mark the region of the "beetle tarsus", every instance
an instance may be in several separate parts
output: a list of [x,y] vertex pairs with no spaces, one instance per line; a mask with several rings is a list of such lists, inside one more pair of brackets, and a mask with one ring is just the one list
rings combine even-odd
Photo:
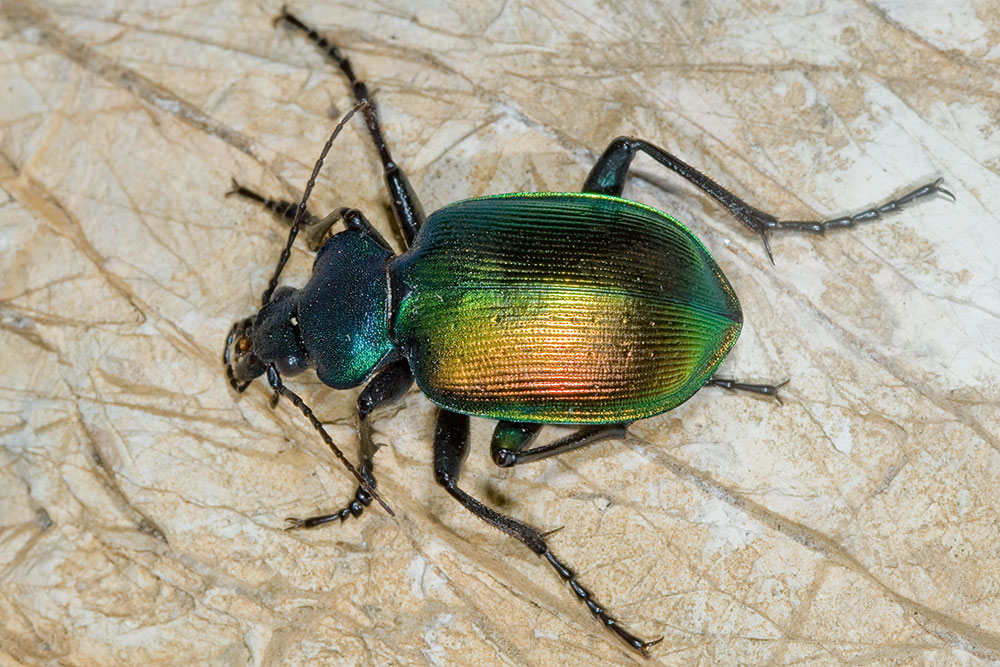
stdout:
[[791,379],[787,379],[777,384],[768,384],[746,383],[729,378],[721,378],[713,375],[706,383],[706,385],[713,385],[731,391],[740,391],[757,394],[774,398],[779,404],[783,404],[778,391],[789,383]]
[[[301,519],[293,517],[286,518],[286,531],[314,528],[336,521],[343,522],[352,517],[359,518],[372,501],[372,496],[366,492],[364,488],[359,486],[352,501],[345,507],[335,512]],[[363,468],[362,473],[369,481],[369,485],[373,488],[377,485],[371,473]]]
[[562,579],[568,583],[571,589],[584,603],[601,624],[613,631],[630,646],[646,655],[648,649],[662,641],[663,637],[650,641],[645,641],[628,631],[598,603],[589,591],[577,581],[575,573],[563,563],[546,547],[545,552],[542,554]]
[[775,220],[767,225],[767,229],[774,230],[810,233],[822,235],[828,231],[854,227],[859,223],[874,221],[887,214],[895,212],[916,201],[937,194],[942,194],[955,201],[955,196],[948,190],[942,186],[943,178],[939,178],[934,181],[918,187],[899,197],[891,199],[879,205],[871,207],[853,215],[842,216],[821,221],[783,221]]

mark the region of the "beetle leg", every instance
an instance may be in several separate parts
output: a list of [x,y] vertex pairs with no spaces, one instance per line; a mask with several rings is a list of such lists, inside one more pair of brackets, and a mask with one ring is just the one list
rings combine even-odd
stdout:
[[319,420],[311,409],[297,394],[285,387],[275,366],[272,364],[267,367],[267,376],[269,384],[276,393],[289,399],[302,413],[309,421],[328,447],[345,467],[383,508],[391,516],[396,516],[374,489],[370,486],[368,482],[346,458],[343,453],[329,435]]
[[442,409],[439,413],[436,426],[434,448],[434,469],[436,481],[467,509],[485,522],[520,541],[539,556],[543,556],[588,608],[601,624],[612,630],[631,647],[645,654],[649,648],[662,640],[644,641],[627,631],[595,600],[590,592],[577,581],[575,573],[562,562],[550,551],[543,534],[531,526],[489,508],[460,488],[458,483],[462,467],[469,451],[469,417]]
[[[298,203],[285,200],[268,198],[240,184],[233,178],[231,190],[225,196],[236,195],[256,202],[274,214],[283,223],[291,225],[295,216]],[[330,225],[324,225],[326,219],[321,219],[307,210],[306,211],[300,224],[310,250],[316,251],[321,246]]]
[[[300,223],[304,230],[308,247],[314,251],[318,250],[328,237],[329,231],[337,222],[344,220],[346,228],[360,231],[372,238],[386,249],[394,252],[382,236],[359,210],[343,207],[322,218],[318,217],[306,210]],[[273,213],[281,221],[291,225],[295,216],[298,204],[284,200],[276,200],[265,197],[241,185],[233,178],[232,188],[225,196],[236,195],[255,201]]]
[[392,204],[394,214],[407,246],[411,245],[417,231],[424,221],[425,216],[421,205],[402,169],[394,162],[384,138],[377,115],[375,104],[365,83],[357,79],[350,62],[337,47],[283,8],[275,23],[284,22],[294,28],[303,32],[341,71],[350,83],[355,99],[359,102],[367,102],[364,112],[367,126],[382,163],[386,185]]
[[697,170],[666,151],[644,140],[628,137],[618,137],[610,143],[589,174],[582,191],[620,196],[632,161],[637,151],[641,151],[687,180],[720,203],[735,217],[752,231],[760,236],[768,256],[773,265],[773,259],[766,233],[775,230],[806,232],[821,234],[828,230],[851,227],[857,223],[876,219],[887,213],[897,210],[914,201],[938,193],[944,194],[954,200],[953,194],[941,186],[942,178],[922,186],[904,195],[856,214],[822,221],[783,221],[748,204]]
[[322,229],[321,236],[325,236],[328,230],[340,220],[344,221],[346,229],[359,231],[372,239],[391,253],[395,252],[381,234],[372,226],[363,213],[356,209],[344,207],[337,210],[318,222],[318,227]]
[[704,384],[717,386],[732,391],[742,391],[774,397],[779,403],[783,403],[777,391],[789,383],[789,379],[775,385],[755,384],[745,383],[732,379],[713,376]]
[[[357,400],[360,463],[359,472],[371,489],[375,490],[376,482],[373,473],[373,458],[379,446],[372,440],[369,416],[377,408],[395,401],[402,397],[412,384],[413,378],[408,363],[404,358],[391,364],[375,376],[362,391]],[[302,519],[291,517],[287,519],[286,530],[316,527],[334,521],[344,521],[351,516],[359,517],[367,506],[371,504],[372,496],[363,486],[359,485],[352,500],[344,507],[336,512]]]
[[520,422],[500,421],[495,428],[491,445],[491,455],[495,464],[501,467],[507,467],[541,460],[580,448],[605,439],[623,437],[630,422],[583,427],[572,434],[545,445],[528,449],[523,448],[530,446],[537,436],[542,424]]

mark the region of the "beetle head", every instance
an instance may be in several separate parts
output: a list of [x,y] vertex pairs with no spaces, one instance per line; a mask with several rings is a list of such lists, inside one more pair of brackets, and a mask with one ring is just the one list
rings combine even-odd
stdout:
[[243,391],[251,381],[265,372],[270,365],[282,375],[294,375],[300,373],[310,366],[309,356],[303,348],[298,323],[298,308],[300,291],[289,287],[280,287],[272,294],[269,302],[255,315],[234,324],[227,339],[224,360],[230,382],[237,391]]
[[227,337],[224,353],[224,361],[226,368],[226,374],[232,387],[240,392],[244,391],[253,379],[263,374],[266,368],[254,352],[253,345],[253,332],[256,316],[251,316],[243,320],[234,323]]

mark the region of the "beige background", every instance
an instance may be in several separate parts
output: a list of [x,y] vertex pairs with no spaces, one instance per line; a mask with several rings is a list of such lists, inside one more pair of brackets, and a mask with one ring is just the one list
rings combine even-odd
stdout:
[[[376,421],[380,489],[398,516],[375,511],[344,526],[293,535],[282,531],[284,517],[330,509],[355,487],[288,403],[272,411],[261,381],[239,400],[225,383],[219,358],[227,327],[254,310],[284,236],[266,213],[224,195],[231,177],[283,197],[299,192],[328,130],[351,101],[343,80],[301,39],[271,26],[278,2],[77,3],[4,1],[0,15],[0,341],[0,664],[983,664],[1000,659],[1000,455],[1000,292],[996,263],[1000,252],[1000,13],[993,1],[918,2],[675,3],[483,2],[296,3],[295,9],[341,44],[377,94],[391,145],[430,210],[455,199],[494,192],[577,189],[608,140],[629,132],[675,151],[763,209],[793,218],[846,212],[941,175],[954,193],[849,233],[820,238],[775,235],[773,268],[758,241],[697,193],[644,159],[627,195],[674,213],[707,243],[741,295],[748,325],[723,371],[746,379],[790,380],[783,405],[708,388],[676,411],[637,424],[628,438],[513,471],[498,471],[487,458],[490,422],[477,421],[464,484],[490,503],[555,533],[552,546],[632,630],[665,640],[645,663],[602,630],[542,561],[468,514],[434,485],[430,463],[434,408],[415,390]],[[315,207],[358,206],[391,235],[376,158],[356,122],[341,138],[315,192]],[[292,381],[329,424],[353,458],[352,393],[328,390],[311,376]],[[311,256],[299,248],[285,278],[302,285]]]

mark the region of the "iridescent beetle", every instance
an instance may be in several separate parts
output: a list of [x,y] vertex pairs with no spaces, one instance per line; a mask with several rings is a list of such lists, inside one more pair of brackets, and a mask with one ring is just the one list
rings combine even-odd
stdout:
[[[304,208],[322,162],[350,113],[342,120],[326,144],[299,205],[265,198],[235,183],[232,193],[253,199],[292,222],[288,241],[256,315],[234,324],[227,339],[224,360],[232,387],[240,391],[265,372],[276,396],[287,396],[310,420],[323,439],[360,482],[352,501],[338,512],[306,519],[289,519],[289,529],[312,527],[360,514],[375,498],[392,514],[376,493],[369,416],[375,408],[401,398],[413,383],[440,408],[434,439],[435,479],[469,511],[545,558],[600,622],[641,653],[661,640],[644,641],[623,628],[550,550],[541,531],[487,507],[457,485],[468,450],[470,415],[498,420],[490,449],[495,464],[505,467],[536,461],[623,434],[631,422],[669,411],[709,384],[775,396],[779,386],[740,383],[713,375],[739,335],[743,318],[735,291],[701,242],[684,226],[661,211],[620,197],[633,156],[639,150],[709,194],[760,238],[771,257],[766,232],[777,230],[821,233],[878,217],[935,192],[951,196],[937,181],[857,215],[820,222],[786,222],[752,207],[666,151],[640,139],[621,137],[612,141],[591,171],[581,193],[518,193],[483,197],[453,203],[426,217],[402,170],[392,161],[369,93],[338,49],[284,9],[277,20],[305,33],[346,75],[380,157],[394,214],[408,249],[398,256],[358,210],[343,208],[320,220]],[[358,398],[360,471],[350,464],[303,401],[280,380],[312,368],[326,385],[340,389],[365,385]],[[317,253],[310,281],[301,290],[275,287],[301,225]],[[531,445],[545,423],[580,425],[576,433],[542,446]],[[327,237],[333,225],[343,220],[346,230]]]

